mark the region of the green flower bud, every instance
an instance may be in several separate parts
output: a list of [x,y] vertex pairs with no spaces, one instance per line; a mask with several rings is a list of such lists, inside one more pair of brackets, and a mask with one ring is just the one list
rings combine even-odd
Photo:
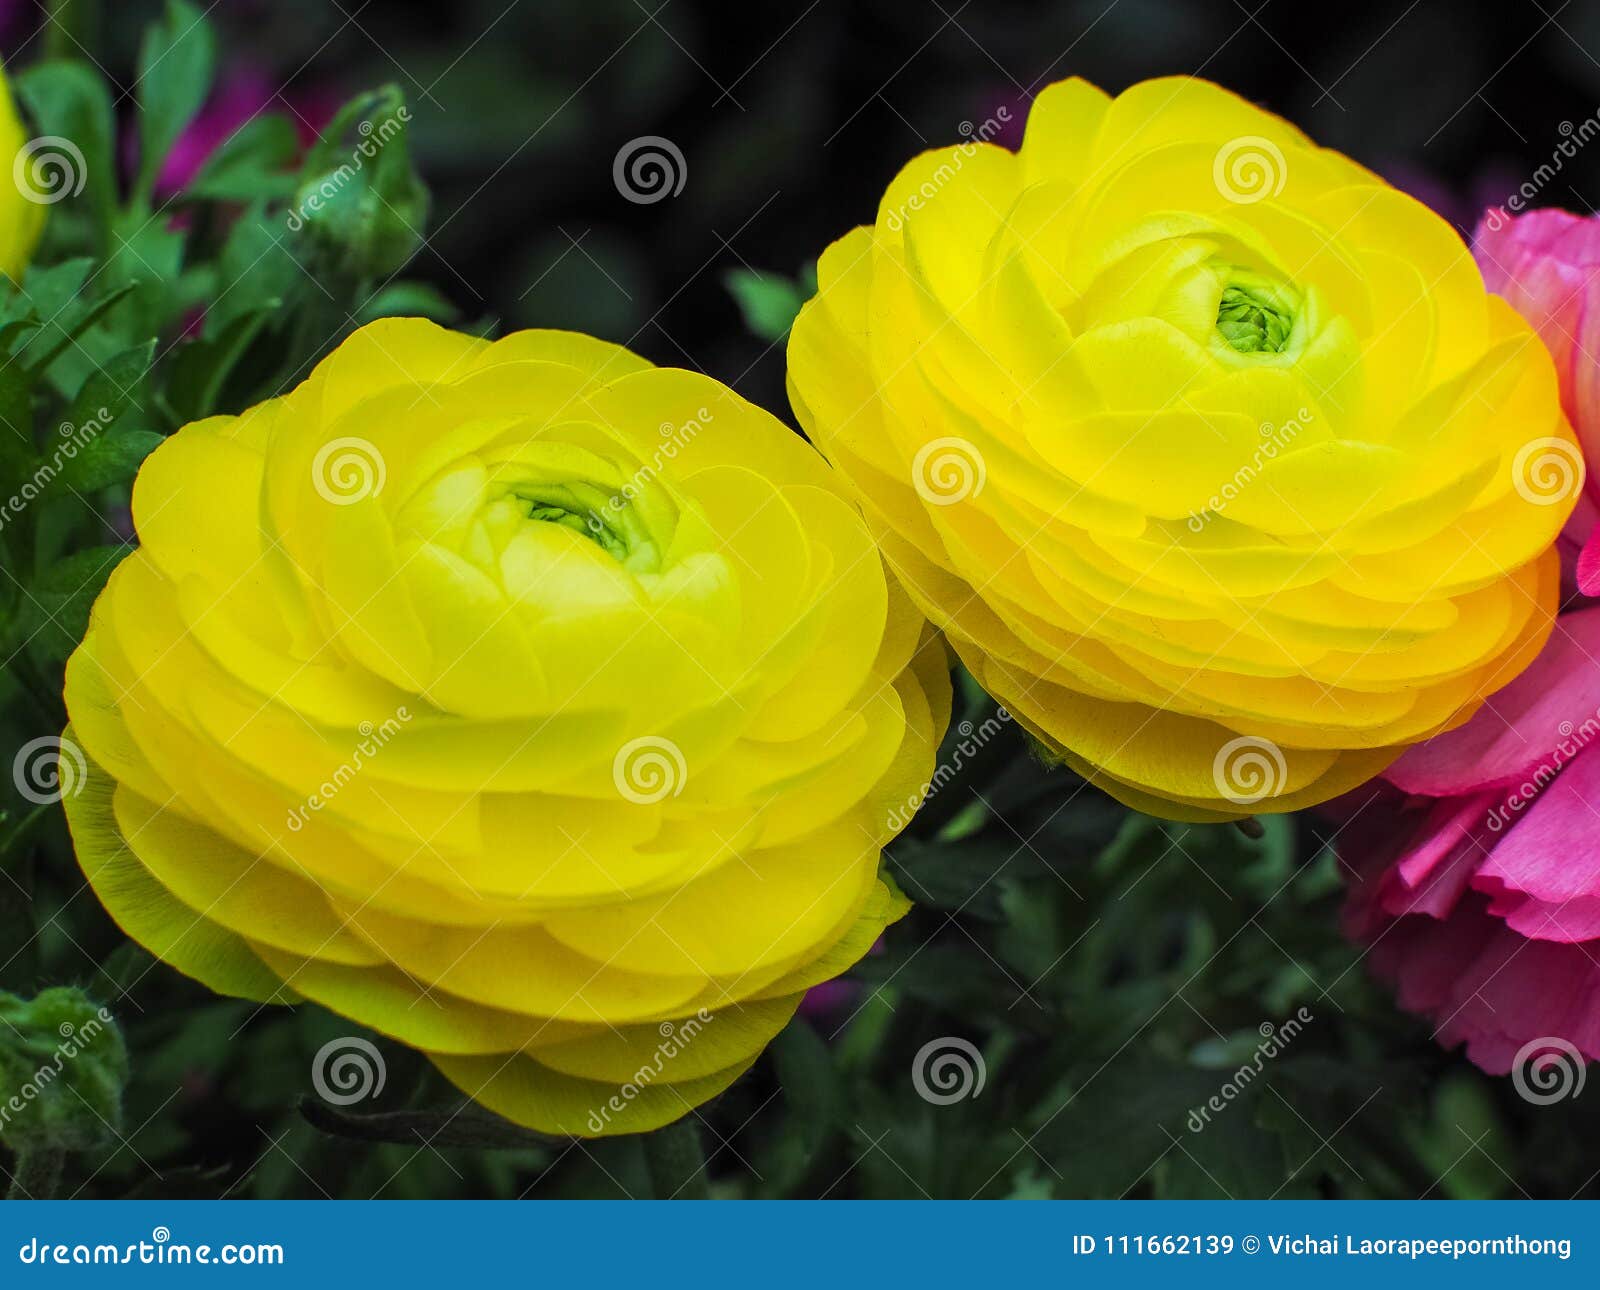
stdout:
[[305,230],[339,267],[361,275],[386,276],[400,269],[421,245],[430,197],[411,164],[406,131],[412,115],[396,86],[358,96],[342,109],[306,159],[288,220],[291,231]]
[[0,1140],[20,1156],[35,1151],[85,1151],[109,1145],[120,1131],[123,1088],[128,1076],[128,1059],[123,1039],[108,1009],[96,1004],[77,988],[59,987],[45,990],[30,1001],[0,991]]

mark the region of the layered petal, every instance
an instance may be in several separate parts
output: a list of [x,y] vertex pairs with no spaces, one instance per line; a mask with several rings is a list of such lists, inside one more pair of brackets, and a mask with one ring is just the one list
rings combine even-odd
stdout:
[[80,862],[108,910],[134,939],[215,989],[258,999],[311,999],[425,1052],[473,1097],[534,1129],[583,1135],[641,1131],[675,1118],[738,1078],[814,984],[845,971],[907,905],[878,875],[880,850],[926,785],[951,701],[942,647],[886,572],[866,524],[815,450],[710,378],[653,367],[616,346],[561,332],[524,332],[491,344],[410,319],[363,327],[289,394],[241,414],[185,426],[147,460],[132,505],[142,547],[113,576],[68,667],[67,702],[90,782],[69,813]]
[[[1536,655],[1551,630],[1561,582],[1552,544],[1574,506],[1583,466],[1549,354],[1514,308],[1488,294],[1468,250],[1445,222],[1349,160],[1315,146],[1287,123],[1202,80],[1175,78],[1139,84],[1114,100],[1076,80],[1041,93],[1019,154],[976,142],[922,154],[888,185],[874,224],[845,235],[819,259],[819,292],[798,317],[789,341],[790,399],[808,435],[839,469],[903,586],[985,685],[1060,757],[1128,803],[1179,819],[1214,820],[1314,803],[1350,789],[1426,738],[1462,725]],[[1263,777],[1242,788],[1231,772],[1239,749],[1262,759]]]

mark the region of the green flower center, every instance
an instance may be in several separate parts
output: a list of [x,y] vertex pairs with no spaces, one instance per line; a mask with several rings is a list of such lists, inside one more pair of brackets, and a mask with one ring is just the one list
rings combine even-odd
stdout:
[[574,482],[563,485],[549,484],[536,486],[522,485],[514,493],[527,507],[529,521],[559,524],[585,536],[623,565],[636,571],[655,570],[659,564],[659,551],[649,533],[625,498],[589,484]]
[[1239,275],[1222,291],[1216,319],[1216,328],[1232,348],[1242,353],[1281,353],[1287,348],[1294,327],[1296,302],[1289,291],[1283,287],[1252,275]]

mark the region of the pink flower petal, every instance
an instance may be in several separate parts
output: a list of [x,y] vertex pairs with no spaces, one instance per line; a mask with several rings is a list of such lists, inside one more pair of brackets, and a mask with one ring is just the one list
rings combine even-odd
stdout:
[[1544,788],[1505,834],[1478,870],[1485,882],[1555,904],[1600,894],[1600,846],[1593,845],[1600,828],[1600,755],[1588,752],[1573,759],[1553,782]]
[[[1600,220],[1549,208],[1512,216],[1501,210],[1490,210],[1479,224],[1472,246],[1488,289],[1506,299],[1532,324],[1552,354],[1560,381],[1562,404],[1576,431],[1590,467],[1585,491],[1600,498],[1600,363]],[[1581,540],[1587,530],[1573,534]]]
[[1411,748],[1385,772],[1385,777],[1404,792],[1439,797],[1491,789],[1536,789],[1600,733],[1600,615],[1600,606],[1561,616],[1545,648],[1522,675],[1493,695],[1467,724]]
[[1524,938],[1488,914],[1483,897],[1471,897],[1446,921],[1409,917],[1392,923],[1374,942],[1369,958],[1377,973],[1395,983],[1400,1006],[1428,1017],[1435,1024],[1437,1041],[1446,1048],[1465,1043],[1467,1057],[1491,1075],[1510,1072],[1517,1052],[1532,1039],[1564,1038],[1592,1061],[1600,1056],[1600,945],[1579,946]]
[[1579,553],[1576,565],[1576,580],[1578,589],[1585,595],[1593,596],[1600,595],[1600,530],[1591,529],[1590,535]]

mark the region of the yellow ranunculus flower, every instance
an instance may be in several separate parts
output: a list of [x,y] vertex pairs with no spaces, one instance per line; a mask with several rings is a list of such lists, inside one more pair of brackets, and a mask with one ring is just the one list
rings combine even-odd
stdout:
[[1529,661],[1548,632],[1558,590],[1552,541],[1573,503],[1580,465],[1548,355],[1510,307],[1488,295],[1468,252],[1446,222],[1339,154],[1317,148],[1291,126],[1205,81],[1170,78],[1137,85],[1114,100],[1081,80],[1052,85],[1035,99],[1020,154],[976,141],[916,157],[887,188],[874,226],[855,229],[821,256],[819,294],[798,317],[789,347],[791,397],[804,428],[851,483],[894,571],[987,688],[1062,758],[1128,804],[1177,819],[1214,820],[1320,802],[1374,775],[1408,745],[1460,722]]
[[128,934],[170,964],[223,993],[258,999],[309,999],[423,1050],[447,1077],[490,1108],[532,1128],[585,1135],[644,1130],[674,1119],[734,1081],[791,1015],[803,990],[848,968],[907,906],[878,870],[896,806],[927,782],[950,700],[943,646],[887,575],[865,525],[813,448],[710,377],[655,367],[623,349],[572,332],[528,331],[491,343],[408,319],[362,328],[286,397],[184,427],[143,464],[132,501],[141,547],[116,569],[67,672],[68,734],[88,756],[87,783],[66,805],[78,856],[99,897]]
[[59,150],[63,140],[42,140],[37,150],[28,149],[28,135],[20,118],[4,74],[0,72],[0,167],[4,167],[4,177],[0,179],[0,273],[19,283],[42,233],[47,205],[70,191],[82,178],[82,156]]

